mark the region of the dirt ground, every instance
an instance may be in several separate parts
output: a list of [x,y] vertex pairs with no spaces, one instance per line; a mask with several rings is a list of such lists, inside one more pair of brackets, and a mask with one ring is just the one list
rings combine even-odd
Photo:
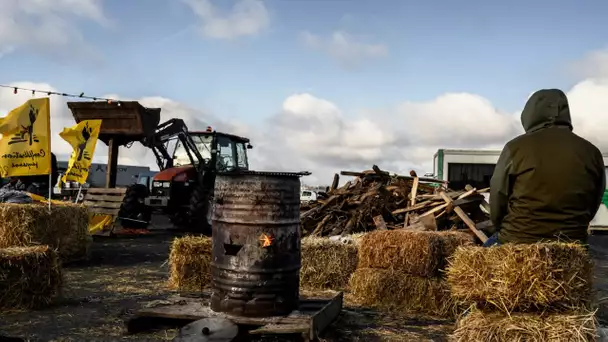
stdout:
[[[159,234],[153,236],[97,239],[93,244],[92,257],[88,262],[66,266],[64,270],[66,281],[63,298],[56,306],[39,311],[3,312],[0,316],[0,335],[20,338],[32,341],[167,341],[174,337],[177,330],[173,329],[126,336],[123,329],[125,318],[143,303],[153,300],[164,299],[173,294],[165,285],[168,272],[167,260],[170,244],[175,235],[169,234]],[[453,322],[389,316],[367,309],[354,307],[347,304],[338,320],[325,333],[322,341],[446,341],[453,327]],[[596,285],[601,299],[608,296],[608,259],[608,236],[593,236],[592,241],[592,252],[596,260]],[[608,322],[607,310],[603,306],[598,315],[599,321]],[[264,338],[263,341],[280,341],[274,338]]]

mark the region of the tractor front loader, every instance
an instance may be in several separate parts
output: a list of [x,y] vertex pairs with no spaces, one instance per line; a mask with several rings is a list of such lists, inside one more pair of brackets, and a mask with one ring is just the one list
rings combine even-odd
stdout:
[[[136,102],[107,103],[103,102],[71,102],[67,104],[71,110],[77,122],[88,119],[102,119],[100,139],[109,146],[106,188],[111,189],[115,186],[118,146],[129,146],[136,140],[153,151],[160,171],[147,184],[143,182],[134,184],[125,189],[108,191],[117,194],[125,194],[119,204],[115,196],[112,203],[103,203],[95,198],[85,198],[85,203],[90,205],[99,212],[104,211],[116,218],[122,227],[135,228],[147,227],[154,211],[167,215],[175,226],[193,231],[210,234],[210,218],[215,177],[218,172],[228,172],[248,169],[247,149],[252,148],[247,138],[225,133],[216,132],[209,127],[204,131],[190,132],[182,119],[171,119],[159,125],[160,117],[160,109],[145,108]],[[111,197],[101,196],[106,199]]]

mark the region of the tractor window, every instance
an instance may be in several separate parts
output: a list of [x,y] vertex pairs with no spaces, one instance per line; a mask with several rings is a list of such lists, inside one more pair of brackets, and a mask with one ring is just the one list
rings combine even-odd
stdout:
[[181,142],[182,141],[177,140],[173,157],[173,165],[176,166],[180,166],[187,165],[191,164],[191,161],[186,150]]
[[234,170],[236,165],[234,151],[235,153],[234,145],[233,141],[227,137],[223,136],[218,136],[217,142],[218,146],[217,163],[217,171],[230,171]]
[[[191,137],[203,159],[208,162],[211,158],[211,144],[213,137],[209,135],[191,135]],[[191,161],[185,148],[180,140],[177,140],[174,155],[173,161],[173,165],[176,166],[190,165]],[[196,158],[194,154],[191,157]]]
[[149,176],[140,176],[138,179],[137,183],[143,185],[148,186],[149,182]]
[[246,152],[246,148],[244,143],[238,143],[236,144],[237,152],[237,166],[239,169],[248,170],[248,161]]
[[211,148],[213,137],[212,135],[193,135],[191,136],[194,142],[197,147],[197,149],[203,158],[204,160],[208,162],[211,158]]

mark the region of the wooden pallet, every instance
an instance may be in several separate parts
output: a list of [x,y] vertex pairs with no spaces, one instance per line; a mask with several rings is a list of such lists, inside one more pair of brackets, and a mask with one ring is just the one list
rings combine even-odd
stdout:
[[163,301],[156,301],[148,303],[125,322],[127,331],[131,334],[140,332],[160,326],[183,325],[200,319],[214,317],[225,318],[240,326],[246,326],[249,334],[253,335],[294,334],[301,335],[304,341],[314,341],[340,314],[343,304],[343,292],[331,292],[321,296],[309,297],[301,297],[299,309],[286,316],[257,318],[236,316],[215,312],[210,309],[209,303],[210,293],[199,294],[197,298],[181,296],[176,296]]

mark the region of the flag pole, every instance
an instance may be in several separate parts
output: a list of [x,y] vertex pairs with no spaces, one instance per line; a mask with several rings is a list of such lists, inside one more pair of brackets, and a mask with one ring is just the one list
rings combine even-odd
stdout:
[[75,203],[78,203],[82,188],[82,184],[79,184],[79,188],[75,201]]
[[48,208],[50,212],[51,210],[51,206],[52,188],[53,188],[52,183],[52,173],[53,172],[49,173],[49,185],[48,202]]

